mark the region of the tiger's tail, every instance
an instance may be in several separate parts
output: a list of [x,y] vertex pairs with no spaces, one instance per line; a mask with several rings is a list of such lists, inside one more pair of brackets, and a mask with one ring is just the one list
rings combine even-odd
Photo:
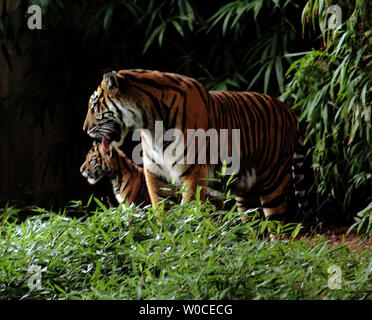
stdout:
[[293,160],[292,169],[292,174],[294,189],[295,196],[297,200],[297,204],[305,221],[314,217],[314,210],[311,204],[310,197],[310,188],[311,182],[309,181],[311,177],[309,177],[310,173],[310,167],[306,160],[306,151],[303,142],[305,135],[305,131],[303,127],[299,124],[298,136]]

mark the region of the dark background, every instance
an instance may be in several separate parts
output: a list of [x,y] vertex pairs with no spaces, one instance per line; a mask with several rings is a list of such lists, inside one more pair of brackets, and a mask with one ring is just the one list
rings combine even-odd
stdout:
[[[87,200],[92,193],[99,197],[113,194],[108,180],[91,187],[78,171],[92,142],[82,129],[89,98],[102,79],[103,70],[136,68],[151,69],[186,74],[199,80],[209,89],[253,90],[279,96],[285,91],[285,86],[290,77],[284,75],[291,63],[301,55],[291,57],[288,53],[299,53],[313,49],[321,50],[324,44],[319,34],[319,28],[302,28],[301,19],[305,1],[279,1],[277,6],[271,1],[251,1],[251,6],[244,8],[231,1],[144,1],[92,1],[76,0],[57,1],[2,1],[1,2],[0,108],[0,164],[0,200],[2,205],[7,203],[35,204],[46,207],[63,207],[70,200]],[[27,8],[31,3],[41,5],[43,12],[41,30],[28,30],[27,25]],[[229,2],[238,10],[227,19]]]

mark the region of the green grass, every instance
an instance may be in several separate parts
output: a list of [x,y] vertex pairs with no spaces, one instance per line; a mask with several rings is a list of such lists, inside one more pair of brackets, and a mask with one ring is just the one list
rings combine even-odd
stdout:
[[[98,208],[91,212],[86,207],[76,208],[73,217],[36,208],[39,214],[20,221],[14,218],[18,213],[12,208],[6,208],[1,215],[0,244],[0,299],[372,299],[371,281],[372,263],[370,252],[363,250],[354,253],[345,245],[330,246],[326,239],[318,236],[310,240],[284,240],[271,242],[263,234],[268,221],[261,221],[253,211],[250,215],[233,212],[216,212],[213,206],[196,202],[181,206],[175,205],[167,214],[163,213],[157,218],[151,208],[143,210],[121,206],[117,208],[106,208],[98,200]],[[342,274],[342,289],[329,289],[328,280],[331,275],[327,269],[332,265],[340,266]],[[42,269],[40,287],[29,288],[28,282],[33,273],[29,271],[33,265]],[[294,236],[298,233],[298,226],[287,225],[282,228]]]

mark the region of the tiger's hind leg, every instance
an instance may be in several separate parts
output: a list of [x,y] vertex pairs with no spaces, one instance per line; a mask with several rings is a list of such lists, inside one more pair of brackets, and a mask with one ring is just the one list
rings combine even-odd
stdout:
[[[271,175],[272,179],[268,179],[260,185],[260,200],[263,210],[265,216],[268,220],[277,221],[281,224],[283,224],[287,207],[288,190],[289,184],[291,180],[291,171],[289,165],[284,164],[276,172]],[[277,240],[275,236],[271,232],[269,237],[273,240]],[[290,164],[290,160],[286,163]]]
[[259,191],[260,201],[266,218],[272,220],[276,220],[281,221],[284,217],[286,212],[287,206],[287,197],[289,184],[291,180],[291,163],[290,159],[288,159],[280,164],[282,165],[275,168],[271,169],[271,171],[265,178],[260,181]]
[[256,193],[249,193],[249,194],[243,197],[239,196],[236,197],[236,201],[237,207],[238,212],[244,212],[250,209],[259,207],[260,205],[260,199],[258,194]]
[[[243,196],[237,196],[236,199],[236,207],[238,212],[246,212],[247,210],[256,208],[260,207],[260,200],[259,196],[257,192],[249,192],[249,193]],[[248,216],[245,216],[241,217],[241,221],[243,221],[244,222],[248,220]]]

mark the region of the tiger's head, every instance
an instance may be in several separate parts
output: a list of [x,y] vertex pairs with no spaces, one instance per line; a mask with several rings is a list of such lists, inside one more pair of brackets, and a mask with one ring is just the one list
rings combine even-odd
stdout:
[[83,129],[93,138],[100,141],[104,138],[111,144],[118,147],[123,143],[124,139],[129,132],[134,130],[143,128],[142,110],[137,106],[138,95],[135,90],[129,86],[123,73],[113,71],[108,73],[104,74],[102,82],[89,99],[88,110],[83,127]]
[[[100,143],[97,144],[94,140],[92,147],[86,155],[86,159],[80,169],[81,174],[86,178],[90,184],[94,184],[98,182],[103,176],[113,176],[118,169],[118,164],[116,158],[112,156],[114,151],[112,146],[104,146]],[[104,139],[103,139],[104,143],[108,142]],[[105,151],[108,147],[109,151]]]

